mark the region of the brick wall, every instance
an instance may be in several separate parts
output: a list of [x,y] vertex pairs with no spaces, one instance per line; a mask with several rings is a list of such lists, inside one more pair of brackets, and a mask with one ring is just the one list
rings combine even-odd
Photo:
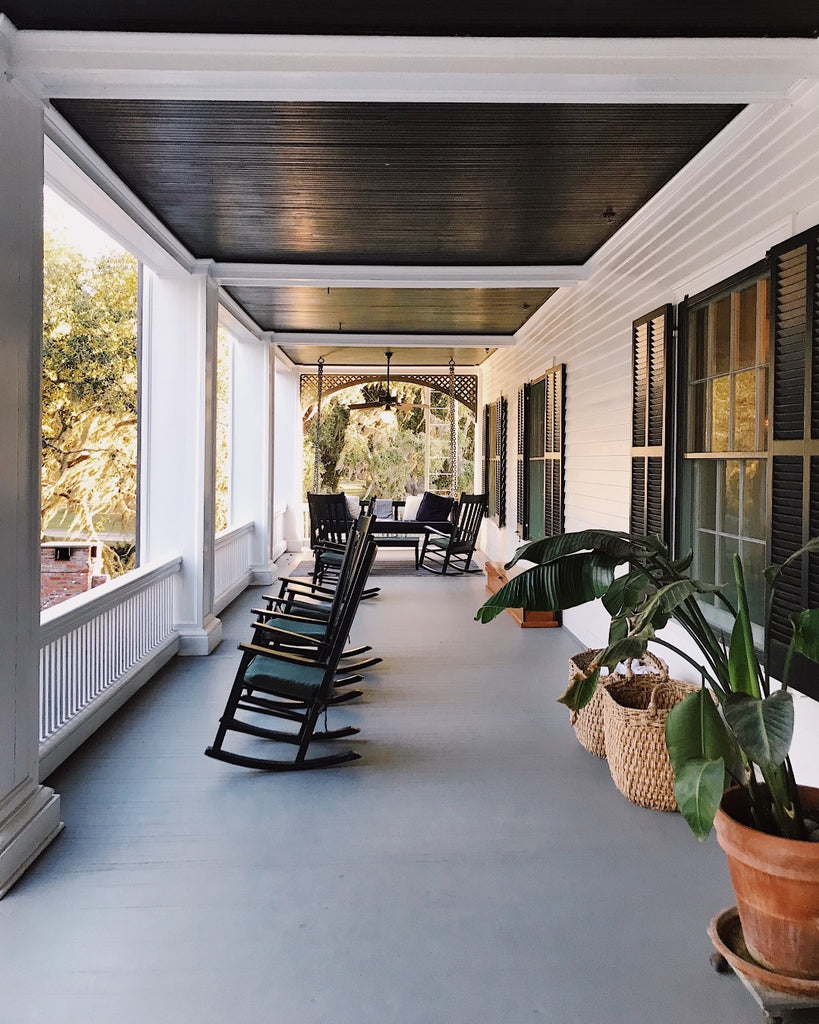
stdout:
[[49,543],[41,546],[41,564],[40,568],[41,590],[41,610],[52,606],[69,598],[87,591],[108,581],[108,576],[102,573],[101,549],[99,544],[80,543],[76,544],[60,543]]

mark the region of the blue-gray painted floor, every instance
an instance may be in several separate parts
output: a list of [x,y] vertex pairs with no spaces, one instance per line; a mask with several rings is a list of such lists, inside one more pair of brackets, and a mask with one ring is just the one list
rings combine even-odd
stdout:
[[0,1024],[416,1024],[751,1024],[761,1013],[737,979],[713,973],[706,929],[711,914],[732,902],[726,867],[714,840],[699,847],[678,816],[630,806],[614,789],[605,764],[582,751],[556,698],[565,686],[566,664],[578,643],[564,630],[520,630],[508,615],[485,627],[472,620],[485,594],[481,578],[388,577],[380,580],[382,596],[362,607],[354,639],[372,642],[385,661],[367,675],[365,699],[331,717],[360,725],[360,762],[326,771],[284,775],[254,773],[205,758],[201,753],[212,737],[259,589],[248,591],[224,614],[225,640],[209,659],[176,659],[49,780],[61,795],[66,830],[0,904]]

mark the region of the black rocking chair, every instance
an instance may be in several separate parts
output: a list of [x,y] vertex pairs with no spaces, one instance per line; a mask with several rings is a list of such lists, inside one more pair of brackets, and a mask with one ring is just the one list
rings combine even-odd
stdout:
[[[243,653],[213,744],[204,751],[207,756],[243,767],[272,771],[290,771],[332,766],[357,759],[360,755],[351,749],[307,757],[311,742],[346,738],[360,731],[352,726],[320,731],[316,728],[321,715],[331,705],[338,667],[375,552],[374,544],[363,532],[355,531],[360,540],[351,559],[349,585],[344,588],[338,615],[331,633],[321,640],[315,654],[305,655],[252,643],[238,644]],[[271,742],[277,746],[292,744],[297,747],[294,757],[288,758],[274,757],[225,749],[224,744],[229,733],[239,733]],[[273,717],[295,724],[298,728],[272,729],[258,723],[259,716]]]
[[[420,567],[444,575],[450,569],[459,574],[480,572],[480,567],[470,565],[477,542],[479,530],[487,509],[487,494],[462,494],[453,515],[454,527],[450,534],[444,533],[432,527],[427,527],[424,541],[419,558]],[[425,564],[428,559],[432,564]]]

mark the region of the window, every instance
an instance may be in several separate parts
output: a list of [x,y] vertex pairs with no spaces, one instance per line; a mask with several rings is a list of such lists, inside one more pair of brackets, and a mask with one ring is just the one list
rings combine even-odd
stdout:
[[220,324],[217,333],[216,410],[215,506],[215,529],[217,533],[227,530],[231,525],[232,427],[232,390],[233,349],[234,339]]
[[518,529],[523,539],[560,535],[564,529],[564,492],[563,469],[565,417],[565,366],[561,364],[533,383],[526,385],[519,395],[518,456]]
[[[749,585],[749,598],[753,622],[762,623],[764,611],[763,571],[767,563],[766,537],[768,478],[767,456],[769,439],[768,388],[770,354],[770,332],[767,266],[760,265],[746,274],[684,304],[683,398],[687,412],[683,442],[682,495],[680,534],[683,551],[689,548],[694,552],[693,572],[697,578],[723,585],[730,600],[734,600],[732,557],[740,553]],[[722,613],[719,602],[712,597],[703,597],[717,623]]]
[[507,400],[501,396],[494,404],[487,404],[484,409],[484,489],[488,497],[487,513],[501,527],[506,526],[506,477],[507,455]]

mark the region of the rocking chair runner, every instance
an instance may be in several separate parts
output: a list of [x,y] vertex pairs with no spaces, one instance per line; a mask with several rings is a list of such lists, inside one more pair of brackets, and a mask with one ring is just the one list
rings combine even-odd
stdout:
[[[341,599],[341,609],[331,634],[321,641],[315,656],[305,656],[254,644],[241,643],[242,658],[213,743],[205,752],[207,756],[241,766],[271,771],[288,771],[330,766],[357,759],[360,755],[350,750],[308,757],[308,748],[313,740],[331,740],[355,735],[359,730],[354,727],[317,731],[319,716],[331,705],[336,673],[374,555],[372,540],[362,534],[350,570],[350,582]],[[234,732],[282,744],[296,744],[296,755],[289,759],[242,753],[225,749],[224,744],[228,734]],[[297,731],[266,728],[247,715],[264,715],[298,724]]]
[[[458,574],[480,572],[479,567],[471,567],[470,563],[477,543],[478,533],[487,509],[487,494],[462,494],[454,514],[454,526],[450,535],[427,526],[424,542],[419,558],[420,567],[444,575],[450,567]],[[425,564],[427,559],[434,563],[430,565]]]

